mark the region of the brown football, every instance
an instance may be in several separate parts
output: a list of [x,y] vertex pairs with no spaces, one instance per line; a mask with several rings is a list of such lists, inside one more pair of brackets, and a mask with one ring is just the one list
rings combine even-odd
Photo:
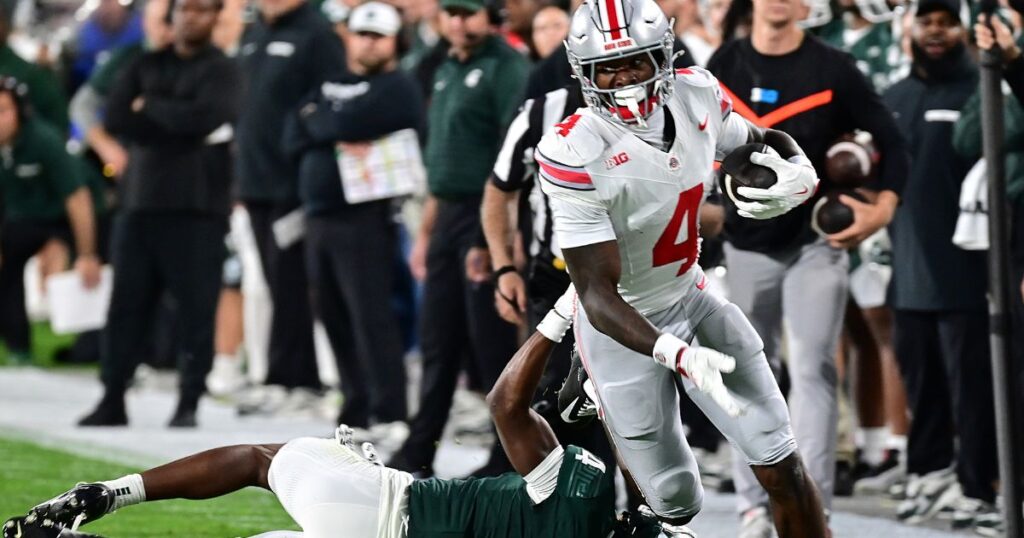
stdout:
[[719,178],[722,191],[735,201],[751,201],[735,192],[738,187],[750,187],[766,189],[774,185],[778,180],[777,176],[773,170],[764,166],[754,164],[750,160],[750,156],[756,152],[766,153],[770,152],[774,153],[773,149],[762,143],[751,143],[740,146],[732,151],[723,159]]
[[874,179],[877,172],[877,167],[880,156],[874,144],[870,133],[860,131],[843,135],[827,150],[825,164],[825,175],[827,179],[837,186],[848,188],[854,188],[863,186]]
[[869,201],[863,195],[853,190],[845,189],[840,189],[829,192],[817,200],[812,210],[811,221],[811,227],[822,237],[842,231],[854,223],[854,215],[852,209],[841,201],[839,197],[844,194],[863,202]]

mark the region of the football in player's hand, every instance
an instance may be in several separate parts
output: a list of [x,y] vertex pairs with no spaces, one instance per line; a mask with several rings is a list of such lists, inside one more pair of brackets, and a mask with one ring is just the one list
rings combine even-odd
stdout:
[[825,172],[825,177],[836,185],[847,188],[861,187],[875,177],[878,162],[880,157],[875,147],[870,133],[860,131],[842,136],[826,151]]
[[853,190],[842,189],[827,193],[816,202],[812,210],[811,221],[812,229],[822,237],[843,231],[854,223],[854,214],[852,209],[841,201],[839,197],[844,194],[863,202],[868,202],[864,196]]
[[774,149],[762,143],[751,143],[740,146],[727,155],[722,161],[721,188],[733,201],[752,201],[738,194],[736,190],[740,187],[749,187],[761,189],[767,189],[774,185],[778,179],[776,173],[769,168],[750,162],[750,156],[756,152],[777,154]]

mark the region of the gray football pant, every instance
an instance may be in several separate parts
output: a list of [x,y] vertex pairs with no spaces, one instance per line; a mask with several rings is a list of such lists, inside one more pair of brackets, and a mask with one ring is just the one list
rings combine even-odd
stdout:
[[[674,372],[659,365],[650,357],[628,349],[593,327],[582,310],[578,307],[575,322],[576,340],[581,357],[596,388],[604,424],[623,464],[634,478],[648,505],[660,516],[670,518],[692,517],[700,510],[703,492],[695,459],[684,437]],[[723,377],[726,386],[746,412],[738,418],[730,417],[708,396],[698,390],[688,378],[682,378],[686,393],[732,444],[745,454],[744,461],[765,465],[778,462],[793,452],[795,445],[784,400],[762,350],[762,342],[739,308],[695,286],[676,305],[647,317],[655,326],[686,341],[698,338],[703,345],[736,357],[737,369]]]
[[[725,251],[728,270],[726,278],[730,300],[742,309],[765,343],[765,353],[773,365],[780,361],[780,340],[784,330],[791,383],[789,402],[793,430],[803,459],[821,494],[824,508],[831,508],[834,479],[838,412],[837,407],[837,375],[835,357],[847,299],[849,259],[846,252],[830,247],[823,239],[814,243],[771,255],[737,249],[726,242]],[[755,506],[768,504],[768,497],[750,469],[734,458],[734,476],[741,513]]]

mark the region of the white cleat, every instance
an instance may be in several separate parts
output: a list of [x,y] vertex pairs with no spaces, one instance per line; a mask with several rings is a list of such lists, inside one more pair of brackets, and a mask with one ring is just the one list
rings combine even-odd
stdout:
[[747,510],[742,516],[738,538],[776,538],[776,534],[772,520],[766,508],[761,506]]

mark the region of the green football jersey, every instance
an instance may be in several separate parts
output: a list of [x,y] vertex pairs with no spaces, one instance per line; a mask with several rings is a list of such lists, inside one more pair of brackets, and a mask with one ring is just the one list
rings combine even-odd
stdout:
[[904,69],[906,62],[899,43],[893,36],[891,26],[886,23],[875,24],[857,31],[849,30],[841,18],[834,20],[820,30],[819,35],[830,44],[852,54],[858,68],[870,81],[877,92],[882,93],[891,85],[904,77],[906,73]]
[[535,505],[528,495],[524,478],[516,473],[507,473],[498,477],[457,480],[431,479],[413,482],[409,491],[409,538],[454,538],[458,537],[487,538],[603,538],[611,532],[614,519],[614,499],[613,478],[602,461],[584,449],[570,445],[565,448],[556,489],[545,501]]

